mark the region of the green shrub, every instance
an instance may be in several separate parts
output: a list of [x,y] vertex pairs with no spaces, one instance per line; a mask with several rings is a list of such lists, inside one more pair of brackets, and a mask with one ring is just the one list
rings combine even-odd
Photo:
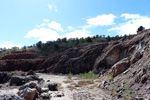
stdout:
[[131,98],[135,98],[135,94],[133,92],[132,94],[132,90],[129,88],[129,84],[126,80],[125,82],[125,95],[127,96],[127,100],[129,100]]
[[98,74],[96,74],[91,71],[87,73],[86,72],[83,74],[80,73],[78,76],[79,78],[90,79],[94,78],[98,78]]
[[140,26],[137,31],[138,32],[145,30],[145,27],[141,26]]
[[106,76],[108,81],[109,80],[110,82],[114,81],[114,79],[112,75],[113,74],[107,74]]
[[15,73],[16,72],[11,72],[11,75],[14,75]]
[[68,79],[72,79],[72,74],[73,73],[69,72],[68,77]]

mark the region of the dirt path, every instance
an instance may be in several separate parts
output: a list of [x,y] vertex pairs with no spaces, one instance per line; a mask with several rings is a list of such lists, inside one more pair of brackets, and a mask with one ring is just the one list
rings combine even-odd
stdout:
[[[102,79],[99,78],[95,79],[81,79],[76,77],[72,77],[72,79],[68,79],[67,76],[55,75],[42,74],[38,73],[39,77],[44,79],[45,80],[45,84],[44,82],[43,87],[47,87],[45,86],[49,83],[58,83],[59,84],[58,89],[58,91],[52,92],[51,91],[52,96],[51,100],[111,100],[111,97],[108,95],[103,91],[99,88],[98,87],[98,86],[102,80]],[[61,95],[63,97],[57,97],[57,95]],[[49,81],[50,79],[50,82]]]

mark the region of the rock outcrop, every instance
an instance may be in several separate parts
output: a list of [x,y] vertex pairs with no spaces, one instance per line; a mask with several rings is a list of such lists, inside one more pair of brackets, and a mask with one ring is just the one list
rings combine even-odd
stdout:
[[9,54],[1,58],[1,60],[14,59],[34,59],[40,56],[38,56],[38,52],[37,54],[34,50],[24,50],[22,51],[18,51],[14,52],[11,54]]

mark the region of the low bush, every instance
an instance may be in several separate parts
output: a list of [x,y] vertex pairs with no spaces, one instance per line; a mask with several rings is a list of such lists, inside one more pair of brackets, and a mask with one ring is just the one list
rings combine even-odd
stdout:
[[69,72],[68,77],[68,79],[72,79],[72,74],[73,73]]
[[82,74],[79,74],[78,77],[80,78],[89,79],[98,78],[98,74],[96,74],[91,71],[90,72]]

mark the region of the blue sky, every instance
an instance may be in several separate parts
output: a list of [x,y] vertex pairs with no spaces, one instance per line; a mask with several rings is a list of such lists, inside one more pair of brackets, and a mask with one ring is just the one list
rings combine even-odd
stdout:
[[85,37],[95,35],[109,35],[111,36],[129,34],[136,34],[136,31],[139,26],[142,25],[147,28],[150,28],[150,9],[149,5],[150,1],[148,0],[92,0],[1,0],[0,3],[0,48],[5,47],[9,48],[15,46],[21,47],[25,45],[30,45],[34,44],[39,41],[45,42],[49,40],[55,40],[58,38],[68,37],[66,38]]

